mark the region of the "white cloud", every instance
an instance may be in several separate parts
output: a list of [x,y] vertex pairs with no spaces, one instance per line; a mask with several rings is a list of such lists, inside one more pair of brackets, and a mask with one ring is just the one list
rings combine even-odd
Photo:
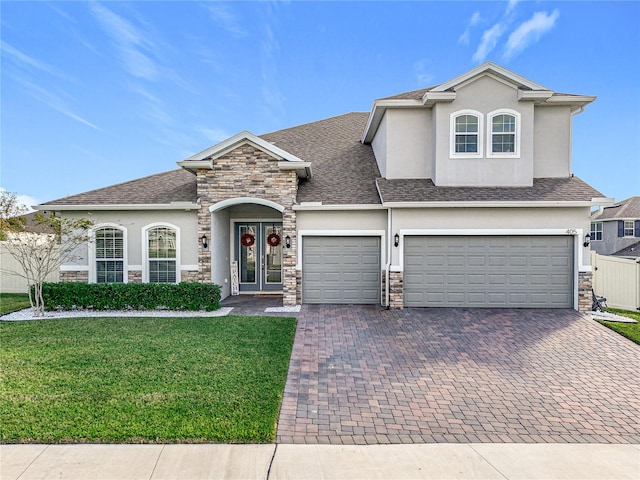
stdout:
[[247,33],[235,14],[225,5],[218,3],[213,4],[208,4],[208,10],[213,20],[220,26],[232,34],[237,37],[242,37],[247,36]]
[[91,10],[94,16],[115,45],[120,55],[123,67],[128,73],[136,77],[143,78],[147,80],[156,80],[159,76],[158,70],[154,62],[149,55],[155,47],[153,42],[144,36],[144,34],[129,21],[97,3],[91,3]]
[[[16,194],[16,201],[17,205],[25,208],[28,212],[33,211],[32,206],[37,205],[41,203],[41,201],[35,197],[29,195],[21,194]],[[0,187],[0,192],[8,192],[4,187]]]
[[484,32],[482,38],[481,42],[473,56],[473,60],[479,63],[483,62],[491,51],[496,47],[498,41],[505,31],[505,27],[502,23],[498,23]]
[[62,114],[78,122],[97,130],[101,131],[101,128],[89,121],[73,112],[64,99],[59,95],[43,88],[29,81],[14,75],[11,75],[17,84],[21,85],[23,88],[30,96]]
[[0,48],[5,53],[7,57],[13,60],[13,62],[22,67],[29,67],[58,77],[62,79],[70,79],[67,75],[59,71],[55,68],[20,51],[4,41],[3,41]]
[[544,12],[535,12],[531,18],[524,22],[511,33],[505,46],[504,58],[507,60],[520,53],[531,44],[536,42],[540,39],[542,35],[551,30],[559,17],[559,12],[556,8],[552,13]]
[[470,42],[471,28],[479,23],[482,19],[481,15],[479,11],[475,11],[470,18],[469,23],[463,34],[461,34],[457,42],[464,45],[469,45]]
[[427,86],[434,80],[434,75],[427,70],[427,65],[428,63],[426,59],[422,59],[414,63],[413,68],[416,76],[417,84],[421,87]]
[[505,15],[508,15],[513,12],[517,4],[521,0],[508,0],[508,3]]

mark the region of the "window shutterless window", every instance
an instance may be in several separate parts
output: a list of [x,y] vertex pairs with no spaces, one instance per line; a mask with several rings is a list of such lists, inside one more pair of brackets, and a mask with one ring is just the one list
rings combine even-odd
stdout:
[[124,245],[123,232],[115,228],[102,228],[95,231],[96,283],[122,283],[124,280]]
[[480,157],[482,154],[482,115],[478,112],[467,110],[455,112],[450,116],[451,126],[451,132],[450,155],[454,157],[468,158],[469,157]]
[[509,110],[498,110],[488,114],[488,149],[487,156],[491,157],[516,158],[520,157],[520,113]]
[[592,222],[591,225],[591,230],[590,234],[591,236],[591,241],[600,241],[602,240],[603,230],[603,223],[601,222]]
[[155,227],[147,231],[148,259],[148,281],[154,283],[176,283],[177,276],[176,269],[177,238],[176,231],[168,227]]

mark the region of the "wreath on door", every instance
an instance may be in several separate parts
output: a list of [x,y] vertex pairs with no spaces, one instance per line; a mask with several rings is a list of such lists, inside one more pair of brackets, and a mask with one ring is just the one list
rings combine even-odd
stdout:
[[271,233],[267,238],[267,242],[270,246],[274,247],[279,245],[281,241],[280,236],[274,233]]
[[242,245],[246,247],[250,247],[254,245],[255,241],[255,239],[254,235],[248,233],[241,236],[241,241]]

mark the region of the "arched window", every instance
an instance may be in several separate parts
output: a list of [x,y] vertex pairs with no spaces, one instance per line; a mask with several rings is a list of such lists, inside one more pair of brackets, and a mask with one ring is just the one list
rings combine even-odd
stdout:
[[501,157],[519,157],[520,153],[520,113],[509,110],[497,110],[488,115],[489,130],[488,135],[488,156]]
[[168,226],[157,226],[148,229],[146,234],[148,267],[147,272],[147,281],[154,283],[176,283],[179,281],[177,269],[177,247],[178,239],[176,230]]
[[113,227],[103,227],[95,230],[95,279],[96,283],[120,283],[124,282],[124,234],[121,229]]
[[452,157],[478,157],[482,155],[482,115],[478,112],[470,110],[462,110],[451,114],[451,137],[450,152]]

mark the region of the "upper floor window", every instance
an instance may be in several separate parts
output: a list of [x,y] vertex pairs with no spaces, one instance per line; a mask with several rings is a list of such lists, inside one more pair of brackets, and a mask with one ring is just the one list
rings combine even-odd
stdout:
[[488,133],[488,149],[487,156],[514,158],[520,156],[520,113],[509,110],[498,110],[488,114],[488,122],[490,126]]
[[591,230],[590,234],[591,238],[591,241],[600,241],[602,240],[603,230],[603,223],[601,222],[592,222],[591,225]]
[[630,220],[631,221],[624,221],[624,237],[633,237],[634,235],[634,221]]
[[451,113],[451,141],[450,152],[452,157],[478,157],[482,155],[482,137],[481,133],[482,127],[482,115],[478,112],[467,110]]
[[98,283],[120,283],[124,282],[124,234],[121,229],[113,227],[103,227],[95,230],[95,281]]
[[165,226],[157,226],[147,230],[147,256],[148,258],[147,281],[157,283],[175,283],[178,281],[177,268],[177,231],[171,227]]

